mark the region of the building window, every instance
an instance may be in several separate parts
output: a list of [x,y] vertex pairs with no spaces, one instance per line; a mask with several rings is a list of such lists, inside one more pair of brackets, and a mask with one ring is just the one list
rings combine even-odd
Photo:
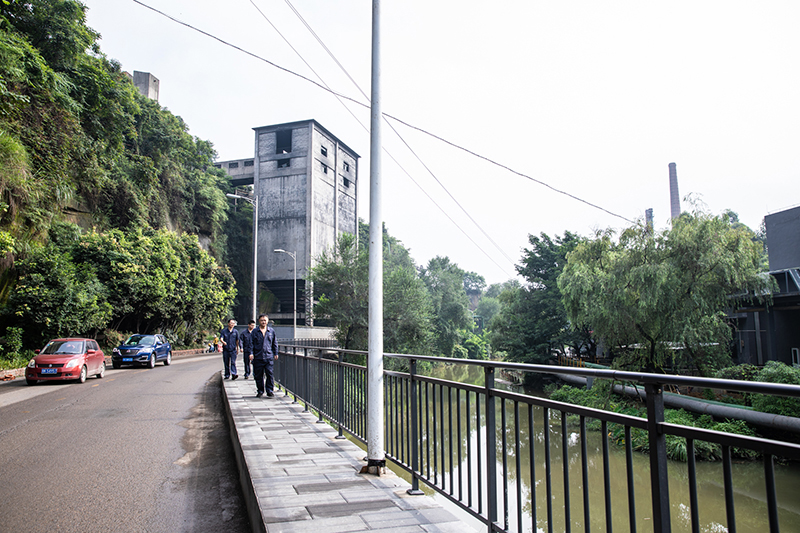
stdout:
[[290,162],[291,160],[287,158],[288,159],[281,159],[277,161],[277,168],[289,168],[290,166]]
[[350,186],[350,180],[346,178],[344,178],[343,181],[344,186],[347,188],[351,187]]
[[244,167],[253,167],[254,165],[254,160],[248,160],[244,161]]
[[238,162],[231,162],[230,164],[229,162],[228,168],[231,169],[238,168],[239,164]]
[[343,168],[345,172],[349,172],[349,163],[345,162],[343,162]]
[[214,167],[217,168],[221,168],[221,164],[214,164]]
[[290,129],[288,130],[282,130],[276,132],[276,154],[291,153],[292,149],[292,130]]
[[321,153],[323,157],[327,157],[327,148],[324,146],[322,146],[321,149]]
[[326,164],[322,164],[322,167],[323,173],[327,174],[328,170],[328,168]]

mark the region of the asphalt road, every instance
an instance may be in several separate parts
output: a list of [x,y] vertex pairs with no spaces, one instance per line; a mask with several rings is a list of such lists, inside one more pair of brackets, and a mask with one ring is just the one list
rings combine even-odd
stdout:
[[127,368],[107,371],[104,379],[90,378],[83,384],[41,383],[31,388],[21,378],[0,385],[0,532],[85,532],[108,531],[153,532],[240,532],[251,531],[240,488],[223,405],[220,370],[222,366],[219,356],[202,356],[175,360],[171,366],[158,365],[155,369]]

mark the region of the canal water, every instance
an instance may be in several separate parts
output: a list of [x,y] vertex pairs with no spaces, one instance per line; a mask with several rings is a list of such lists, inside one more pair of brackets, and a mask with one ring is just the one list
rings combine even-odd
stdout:
[[[601,432],[587,430],[589,513],[589,525],[585,524],[584,512],[580,430],[577,418],[569,418],[567,424],[567,454],[569,486],[569,504],[567,508],[564,489],[561,413],[549,411],[550,422],[545,425],[543,409],[533,406],[534,430],[529,432],[527,406],[519,405],[520,436],[518,472],[513,432],[515,412],[513,403],[505,402],[506,424],[501,424],[501,413],[498,406],[496,433],[499,513],[498,521],[503,527],[507,522],[509,531],[530,532],[548,532],[545,445],[545,431],[549,431],[552,531],[565,532],[567,514],[572,532],[606,531],[604,469]],[[769,529],[763,463],[757,460],[733,462],[733,482],[737,532],[765,533]],[[697,461],[698,510],[702,533],[728,532],[724,497],[722,463]],[[458,473],[471,471],[473,503],[477,500],[478,489],[477,470],[485,471],[485,418],[482,412],[480,434],[473,423],[469,434],[464,433],[455,445],[461,448],[465,459],[467,450],[484,450],[479,459],[474,453],[471,466],[466,461],[441,457],[436,467],[448,490],[457,496],[467,494],[466,480],[458,485]],[[800,532],[800,464],[775,464],[775,480],[778,499],[780,530],[784,532]],[[626,458],[624,447],[609,443],[609,478],[613,531],[630,531]],[[688,464],[671,460],[668,466],[672,532],[691,532]],[[649,458],[645,453],[633,452],[636,531],[653,532]],[[437,377],[481,385],[482,373],[451,368],[437,371]],[[467,400],[460,396],[462,427],[466,427]],[[439,445],[447,450],[456,435],[443,434]],[[486,481],[484,473],[480,489],[485,507]],[[530,445],[534,447],[533,476],[530,475]],[[502,441],[504,432],[507,440],[504,471]],[[508,389],[535,395],[542,395],[508,385]],[[448,487],[450,471],[454,472],[454,486]],[[476,413],[473,394],[470,412]],[[445,407],[443,420],[451,416]],[[422,471],[428,468],[423,459]],[[423,436],[423,447],[428,439]]]

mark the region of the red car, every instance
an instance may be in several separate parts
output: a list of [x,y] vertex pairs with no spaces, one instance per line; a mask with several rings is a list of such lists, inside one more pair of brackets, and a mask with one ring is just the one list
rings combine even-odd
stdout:
[[106,367],[104,354],[95,340],[82,338],[52,339],[41,351],[37,350],[36,355],[29,363],[26,369],[26,381],[28,385],[33,385],[40,381],[59,380],[76,380],[81,383],[85,382],[88,375],[94,375],[98,378],[103,378]]

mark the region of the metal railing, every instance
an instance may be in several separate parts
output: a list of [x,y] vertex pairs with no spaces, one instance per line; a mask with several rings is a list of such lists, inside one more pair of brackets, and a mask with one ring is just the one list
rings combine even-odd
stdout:
[[[411,475],[411,494],[419,494],[420,481],[495,531],[561,531],[621,528],[637,532],[637,527],[660,532],[671,532],[671,517],[677,512],[671,507],[666,439],[667,434],[685,439],[688,473],[686,477],[689,499],[686,520],[693,532],[701,531],[698,500],[697,466],[694,452],[696,443],[715,443],[721,450],[726,531],[736,532],[736,510],[732,477],[732,452],[743,449],[762,454],[767,522],[772,533],[780,530],[774,466],[776,458],[800,461],[800,445],[786,442],[665,423],[662,391],[666,385],[687,386],[800,397],[800,386],[601,370],[390,354],[385,356],[406,361],[409,372],[385,371],[385,449],[388,458]],[[318,413],[320,423],[327,419],[340,430],[364,442],[367,422],[366,367],[345,361],[352,357],[364,360],[365,352],[330,350],[318,355],[315,347],[281,346],[275,379],[290,394]],[[646,394],[647,419],[599,410],[508,391],[495,384],[497,370],[565,374],[643,384]],[[419,375],[416,365],[423,361],[483,368],[483,386]],[[648,451],[650,507],[636,501],[648,495],[636,490],[634,466],[633,432],[646,432]],[[612,433],[623,434],[624,466],[611,468]],[[596,448],[598,459],[590,459],[589,446]],[[619,480],[623,468],[625,483]],[[589,430],[599,425],[599,433]],[[589,486],[600,487],[592,493]]]

